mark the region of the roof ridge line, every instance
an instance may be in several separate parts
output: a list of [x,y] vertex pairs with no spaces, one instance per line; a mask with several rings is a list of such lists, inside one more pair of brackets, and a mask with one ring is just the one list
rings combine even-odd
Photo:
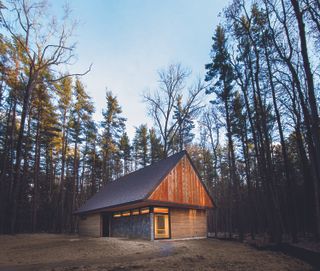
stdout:
[[133,200],[144,200],[150,195],[164,178],[177,164],[186,154],[186,151],[184,150],[170,156],[145,167],[129,173],[119,178],[107,183],[96,193],[82,204],[74,213],[82,213],[99,209],[109,206],[132,201]]
[[175,153],[167,157],[153,163],[145,166],[143,167],[128,173],[120,177],[110,181],[111,182],[116,182],[118,180],[123,179],[121,178],[126,177],[134,173],[136,173],[149,167],[154,166],[161,162],[163,162],[168,159],[171,158],[176,155],[184,153],[186,154],[187,152],[186,150],[182,150],[182,151]]

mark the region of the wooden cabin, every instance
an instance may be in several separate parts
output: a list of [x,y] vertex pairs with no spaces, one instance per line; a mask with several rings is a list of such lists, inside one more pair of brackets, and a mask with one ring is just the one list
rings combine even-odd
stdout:
[[140,238],[152,240],[159,239],[175,239],[184,238],[207,237],[207,210],[214,207],[214,203],[186,151],[182,151],[158,162],[124,176],[106,185],[74,213],[80,216],[79,225],[79,235],[98,236]]

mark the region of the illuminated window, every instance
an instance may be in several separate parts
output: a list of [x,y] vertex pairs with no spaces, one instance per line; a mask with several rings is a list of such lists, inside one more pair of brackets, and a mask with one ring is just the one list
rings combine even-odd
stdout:
[[122,216],[130,216],[131,215],[130,211],[123,211],[122,214]]
[[155,237],[156,239],[169,238],[169,215],[167,214],[155,214],[154,220],[155,226]]
[[121,213],[119,212],[115,213],[113,215],[114,218],[121,217]]
[[141,208],[140,211],[141,214],[148,214],[150,211],[149,207],[145,207],[147,208]]
[[158,207],[154,207],[154,213],[168,213],[168,208]]
[[139,209],[135,209],[133,210],[132,211],[132,215],[139,215]]

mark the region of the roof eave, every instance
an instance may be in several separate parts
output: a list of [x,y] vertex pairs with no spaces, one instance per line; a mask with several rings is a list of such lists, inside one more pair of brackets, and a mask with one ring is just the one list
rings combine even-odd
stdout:
[[95,213],[99,212],[112,210],[117,208],[121,208],[125,206],[129,206],[134,204],[146,202],[145,201],[144,199],[140,200],[137,200],[124,203],[120,204],[113,205],[105,207],[98,208],[89,210],[81,211],[75,211],[74,210],[73,215],[81,215],[91,213]]

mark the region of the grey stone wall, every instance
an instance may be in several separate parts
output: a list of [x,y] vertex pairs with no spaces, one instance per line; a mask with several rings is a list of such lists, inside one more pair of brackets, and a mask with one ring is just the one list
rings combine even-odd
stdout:
[[131,216],[126,217],[112,218],[111,221],[111,236],[114,237],[140,238],[150,240],[151,238],[151,225],[150,214],[145,214],[141,215]]

